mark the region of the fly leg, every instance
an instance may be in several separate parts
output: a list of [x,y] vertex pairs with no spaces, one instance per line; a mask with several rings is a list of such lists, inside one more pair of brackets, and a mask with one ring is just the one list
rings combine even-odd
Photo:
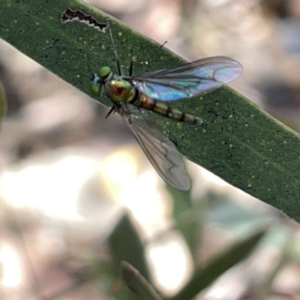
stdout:
[[115,113],[116,106],[115,108],[114,104],[110,109],[108,113],[106,114],[105,119],[106,119],[113,113]]
[[122,75],[121,70],[121,68],[119,59],[116,48],[112,34],[112,32],[110,24],[109,19],[107,19],[108,28],[112,44],[113,50],[115,56],[115,60],[117,64],[118,72],[119,74],[117,75],[121,76]]
[[146,62],[141,62],[137,61],[133,56],[130,62],[129,71],[129,76],[132,76],[133,74],[133,66],[134,64],[138,64],[142,65],[143,64],[148,65],[148,64],[147,60]]
[[[132,76],[133,74],[133,65],[136,64],[144,64],[148,65],[148,64],[147,60],[146,62],[140,62],[136,61],[134,57],[133,56],[130,62],[129,71],[129,76]],[[161,49],[166,45],[167,41],[166,41],[160,46],[160,50]],[[119,69],[119,64],[118,67]]]

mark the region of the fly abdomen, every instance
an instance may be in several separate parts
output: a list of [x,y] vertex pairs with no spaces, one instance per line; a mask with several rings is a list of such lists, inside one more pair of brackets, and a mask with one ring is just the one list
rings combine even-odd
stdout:
[[156,113],[174,120],[190,124],[191,125],[200,125],[203,123],[202,119],[194,115],[188,114],[174,108],[172,108],[164,103],[158,102],[154,99],[150,98],[143,94],[140,94],[138,101],[134,104],[145,109],[150,110]]

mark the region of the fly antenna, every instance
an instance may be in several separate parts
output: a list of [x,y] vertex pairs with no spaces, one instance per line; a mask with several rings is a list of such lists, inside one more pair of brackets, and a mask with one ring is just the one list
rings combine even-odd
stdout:
[[116,48],[112,34],[112,32],[109,20],[107,20],[109,34],[111,39],[113,50],[115,57],[117,65],[119,75],[121,76],[122,75],[121,73],[121,69],[119,59]]

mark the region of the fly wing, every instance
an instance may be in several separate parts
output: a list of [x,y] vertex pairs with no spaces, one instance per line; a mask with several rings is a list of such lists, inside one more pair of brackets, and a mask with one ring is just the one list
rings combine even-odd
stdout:
[[190,181],[185,169],[185,167],[181,156],[177,150],[174,144],[162,131],[155,123],[144,119],[142,113],[135,107],[124,104],[123,107],[116,109],[123,118],[126,124],[133,134],[146,155],[153,166],[160,176],[168,183],[174,187],[181,190],[188,190],[190,187]]
[[213,57],[202,59],[171,69],[165,69],[147,73],[137,76],[129,77],[125,77],[125,79],[131,81],[138,90],[151,98],[163,101],[169,101],[192,97],[204,93],[220,88],[224,84],[236,79],[242,72],[242,66],[236,61],[232,59],[224,57]]

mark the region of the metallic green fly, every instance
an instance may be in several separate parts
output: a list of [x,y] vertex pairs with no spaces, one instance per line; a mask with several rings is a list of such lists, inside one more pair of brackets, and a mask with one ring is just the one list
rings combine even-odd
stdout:
[[[203,121],[199,117],[176,110],[163,103],[156,101],[170,101],[193,97],[219,88],[225,83],[232,81],[240,75],[242,71],[242,66],[236,61],[232,59],[224,57],[212,57],[198,60],[172,69],[164,69],[135,76],[132,76],[131,71],[129,76],[122,76],[118,62],[119,75],[114,74],[110,67],[105,66],[99,69],[97,73],[93,75],[91,88],[93,95],[98,96],[103,93],[113,102],[113,109],[109,112],[116,111],[121,115],[155,169],[164,180],[174,187],[184,191],[190,189],[190,181],[185,169],[183,161],[174,144],[153,121],[147,120],[143,114],[141,109],[149,110],[166,117],[193,125],[201,125]],[[132,71],[132,62],[130,69]]]
[[185,169],[183,161],[174,144],[163,132],[158,125],[147,119],[143,113],[143,109],[151,111],[174,120],[187,123],[191,125],[200,125],[204,122],[197,116],[185,113],[170,107],[164,103],[156,101],[170,101],[193,97],[205,93],[218,89],[224,84],[236,79],[242,73],[242,66],[236,61],[232,59],[224,57],[214,57],[202,59],[171,69],[164,69],[135,76],[132,75],[133,62],[131,62],[129,76],[122,76],[121,69],[111,32],[109,30],[117,61],[118,71],[118,75],[114,74],[109,66],[102,67],[92,77],[91,91],[94,96],[99,96],[104,94],[112,101],[113,106],[107,116],[112,112],[116,111],[120,114],[140,145],[144,152],[160,176],[168,183],[174,187],[184,191],[190,189],[190,181]]

